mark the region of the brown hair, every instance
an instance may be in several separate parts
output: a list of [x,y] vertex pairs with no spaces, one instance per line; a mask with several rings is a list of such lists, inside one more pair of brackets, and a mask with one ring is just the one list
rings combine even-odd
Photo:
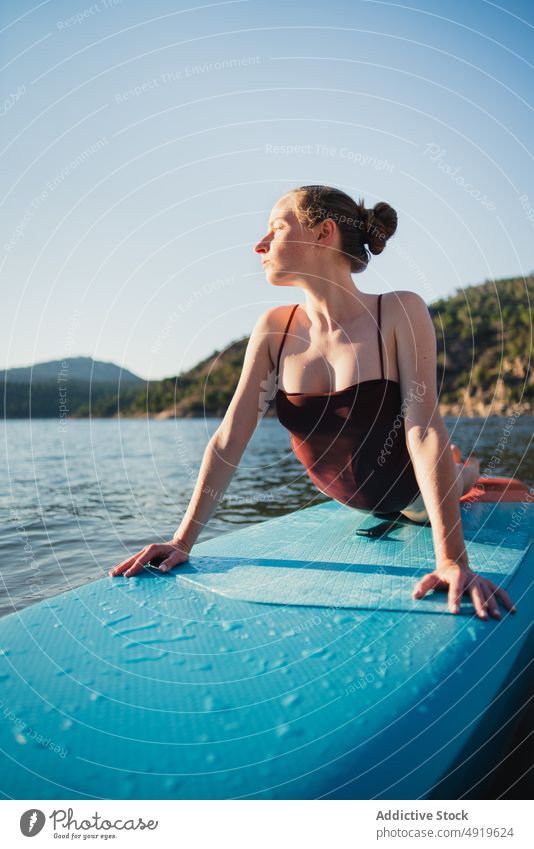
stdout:
[[341,238],[341,252],[350,259],[351,274],[365,271],[371,254],[378,255],[383,251],[386,241],[395,233],[397,226],[397,212],[386,202],[379,202],[372,208],[366,209],[362,198],[356,203],[350,196],[338,189],[332,187],[319,185],[310,185],[292,189],[284,195],[294,197],[295,209],[298,220],[310,229],[325,218],[332,218],[338,226]]

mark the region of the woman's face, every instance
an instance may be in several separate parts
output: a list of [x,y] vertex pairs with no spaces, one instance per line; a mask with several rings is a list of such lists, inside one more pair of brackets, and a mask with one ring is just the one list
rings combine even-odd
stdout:
[[301,279],[308,274],[317,274],[317,253],[313,246],[317,244],[317,237],[314,231],[307,228],[298,221],[291,197],[282,197],[271,210],[267,233],[254,247],[255,252],[260,254],[267,278],[273,285],[291,285],[291,280]]

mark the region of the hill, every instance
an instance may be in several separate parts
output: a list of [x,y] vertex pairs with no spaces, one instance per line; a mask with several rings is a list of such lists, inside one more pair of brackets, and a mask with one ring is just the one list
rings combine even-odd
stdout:
[[18,367],[0,371],[0,378],[2,382],[21,383],[57,381],[58,376],[63,375],[69,379],[102,383],[114,383],[143,384],[143,380],[131,372],[111,362],[96,361],[90,357],[70,357],[63,360],[52,360],[26,367]]
[[[131,404],[140,392],[139,387],[146,387],[146,382],[133,373],[110,362],[95,361],[90,357],[75,357],[38,363],[33,366],[13,368],[0,372],[2,379],[0,386],[0,404],[5,418],[64,418],[94,415],[111,415],[117,414],[119,391],[122,403]],[[106,412],[96,414],[94,410],[96,403]]]
[[513,278],[490,281],[457,290],[456,294],[429,305],[437,336],[438,383],[441,414],[466,415],[508,415],[514,412],[532,415],[534,396],[534,370],[532,366],[532,304],[534,300],[534,275],[523,278]]

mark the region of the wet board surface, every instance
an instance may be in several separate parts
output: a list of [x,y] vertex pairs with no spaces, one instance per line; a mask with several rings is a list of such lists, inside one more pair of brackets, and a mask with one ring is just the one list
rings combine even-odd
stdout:
[[164,575],[151,568],[132,579],[106,577],[0,619],[0,789],[5,799],[368,798],[410,799],[427,796],[449,770],[484,716],[527,640],[532,608],[534,503],[517,501],[462,504],[462,519],[471,565],[507,588],[517,605],[517,615],[486,623],[475,618],[466,603],[458,617],[448,613],[442,593],[413,604],[409,596],[414,581],[432,565],[431,527],[406,522],[375,539],[357,534],[384,521],[332,501],[196,544],[187,565]]
[[[390,523],[330,500],[314,508],[295,512],[282,518],[207,541],[194,551],[180,572],[180,577],[185,581],[235,599],[273,604],[326,606],[403,611],[446,613],[441,595],[428,596],[423,602],[412,600],[414,583],[434,567],[434,552],[430,525],[417,525],[404,518],[388,531]],[[495,510],[495,503],[478,503],[464,510],[463,529],[471,568],[501,587],[507,587],[523,558],[532,538],[532,528],[522,522],[513,534],[507,530],[513,510]],[[384,533],[373,538],[359,535],[360,530],[384,527]],[[470,599],[461,602],[465,611],[470,608]]]

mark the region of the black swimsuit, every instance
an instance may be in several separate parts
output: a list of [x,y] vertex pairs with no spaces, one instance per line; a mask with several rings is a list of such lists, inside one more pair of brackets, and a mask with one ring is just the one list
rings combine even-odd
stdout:
[[[287,393],[278,388],[275,398],[276,411],[280,421],[290,432],[293,451],[305,468],[310,479],[323,493],[345,504],[380,515],[398,511],[408,506],[420,492],[406,443],[399,382],[384,378],[380,323],[381,317],[381,293],[378,298],[378,339],[382,378],[362,381],[344,389],[325,393]],[[278,381],[280,358],[288,329],[298,305],[291,312],[280,346],[276,370],[276,386]]]

